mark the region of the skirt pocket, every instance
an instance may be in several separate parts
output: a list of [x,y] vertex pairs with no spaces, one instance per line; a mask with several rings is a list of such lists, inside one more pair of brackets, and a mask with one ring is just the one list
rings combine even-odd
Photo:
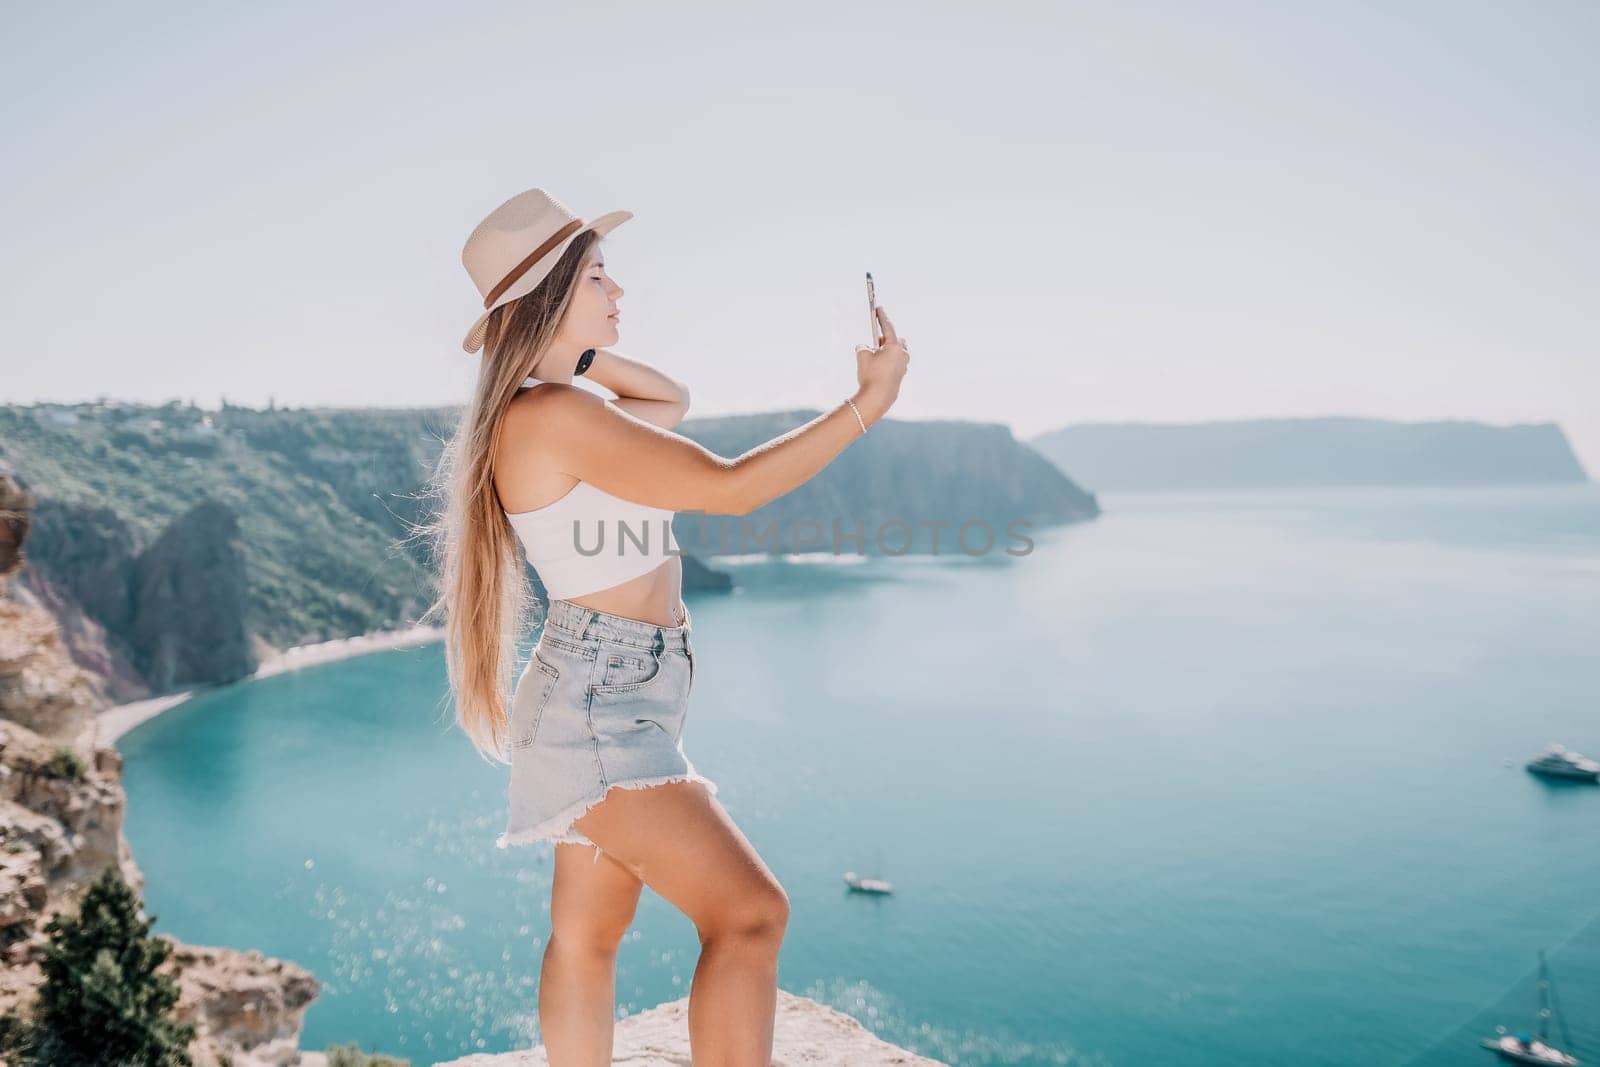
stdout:
[[652,650],[623,645],[611,645],[600,648],[597,661],[599,681],[590,687],[595,695],[614,695],[632,693],[645,689],[660,678],[663,672],[662,655]]
[[[592,721],[597,730],[614,739],[632,739],[650,745],[652,738],[658,738],[675,747],[681,735],[692,671],[691,660],[683,650],[670,648],[653,657],[654,671],[643,681],[591,686],[590,705]],[[639,668],[619,667],[625,671]]]
[[560,669],[545,660],[536,646],[529,664],[530,671],[524,675],[515,692],[511,717],[508,726],[508,747],[513,750],[529,747],[534,743],[543,712],[560,678]]

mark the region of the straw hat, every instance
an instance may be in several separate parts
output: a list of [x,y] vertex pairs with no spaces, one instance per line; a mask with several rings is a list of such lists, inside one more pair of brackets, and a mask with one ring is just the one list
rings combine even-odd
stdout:
[[530,293],[551,271],[569,245],[580,234],[591,229],[601,237],[632,217],[632,212],[623,210],[609,212],[587,223],[542,189],[537,188],[518,194],[503,203],[474,228],[462,250],[462,262],[482,296],[485,310],[463,340],[463,349],[471,354],[482,348],[487,317],[493,309]]

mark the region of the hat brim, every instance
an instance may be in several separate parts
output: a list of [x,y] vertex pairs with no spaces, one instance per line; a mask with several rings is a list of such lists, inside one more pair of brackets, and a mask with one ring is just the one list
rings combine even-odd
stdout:
[[633,216],[632,211],[618,210],[597,217],[562,241],[537,262],[490,307],[480,315],[464,338],[462,348],[469,353],[480,351],[484,343],[484,335],[489,315],[497,308],[532,292],[548,274],[573,241],[584,232],[591,231],[602,237]]

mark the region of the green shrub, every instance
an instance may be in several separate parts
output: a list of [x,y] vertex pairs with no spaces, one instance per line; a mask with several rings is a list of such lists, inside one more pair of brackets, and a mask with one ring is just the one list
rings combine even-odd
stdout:
[[171,952],[171,944],[163,938],[148,936],[156,917],[140,918],[138,897],[113,866],[109,868],[88,888],[76,916],[57,915],[45,926],[50,939],[42,961],[44,979],[30,1022],[10,1029],[15,1064],[42,1067],[109,1067],[135,1063],[152,1067],[190,1067],[192,1061],[187,1050],[196,1028],[169,1015],[181,995],[175,977],[155,973]]
[[29,1044],[31,1029],[29,1022],[15,1009],[0,1016],[0,1062],[26,1062],[20,1056],[26,1052]]
[[76,753],[66,748],[58,748],[47,762],[41,766],[40,772],[48,777],[67,779],[77,781],[84,779],[87,772],[86,764]]

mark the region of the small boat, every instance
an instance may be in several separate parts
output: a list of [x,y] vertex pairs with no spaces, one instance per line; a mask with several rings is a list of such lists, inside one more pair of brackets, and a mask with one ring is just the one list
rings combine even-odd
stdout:
[[1497,1038],[1484,1039],[1483,1046],[1498,1051],[1502,1059],[1525,1064],[1540,1064],[1549,1067],[1575,1067],[1581,1063],[1578,1059],[1538,1039],[1522,1034],[1501,1033]]
[[1535,774],[1555,778],[1600,781],[1600,762],[1567,749],[1563,745],[1552,743],[1540,755],[1526,763],[1526,769]]
[[855,871],[847,871],[844,875],[844,880],[846,884],[852,891],[877,894],[888,894],[892,892],[892,884],[882,879],[859,877]]
[[[1549,1043],[1548,1026],[1552,1014],[1560,1010],[1555,998],[1553,984],[1549,977],[1543,950],[1539,952],[1539,1032],[1536,1038],[1523,1033],[1512,1034],[1503,1026],[1496,1026],[1496,1036],[1482,1040],[1481,1046],[1496,1051],[1502,1059],[1518,1063],[1545,1065],[1549,1067],[1579,1067],[1580,1059]],[[1564,1043],[1571,1048],[1573,1043],[1563,1020],[1561,1022]]]

